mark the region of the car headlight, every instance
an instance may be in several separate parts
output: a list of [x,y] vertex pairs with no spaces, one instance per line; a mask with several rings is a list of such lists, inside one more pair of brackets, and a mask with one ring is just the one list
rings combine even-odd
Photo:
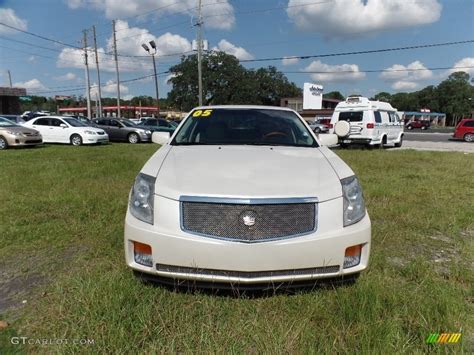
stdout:
[[88,135],[96,135],[96,132],[88,130],[87,129],[84,133]]
[[10,131],[6,131],[6,133],[16,136],[22,136],[20,137],[25,136],[20,132]]
[[351,225],[359,221],[364,217],[366,212],[364,199],[363,197],[362,190],[357,178],[354,176],[350,176],[352,177],[345,178],[341,180],[342,189],[343,193],[343,215],[344,227]]
[[150,130],[146,130],[145,132],[147,135],[151,135],[151,131]]
[[133,216],[142,221],[153,225],[153,216],[154,194],[154,190],[156,178],[151,176],[140,173],[137,177],[131,192],[129,204],[130,211]]

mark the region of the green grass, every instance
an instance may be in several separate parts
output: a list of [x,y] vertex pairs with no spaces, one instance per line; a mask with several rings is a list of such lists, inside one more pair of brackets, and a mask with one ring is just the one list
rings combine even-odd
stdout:
[[[367,205],[373,224],[373,239],[370,269],[353,286],[317,289],[313,291],[253,298],[177,292],[139,282],[124,265],[123,248],[123,225],[129,189],[137,172],[156,149],[155,145],[113,145],[93,147],[48,146],[37,149],[0,151],[0,289],[14,307],[0,316],[11,324],[6,330],[0,330],[0,351],[41,353],[86,352],[131,353],[142,352],[331,353],[385,353],[474,352],[473,328],[474,192],[474,156],[460,153],[438,153],[407,151],[349,150],[336,151],[357,173],[362,183]],[[31,339],[94,339],[94,345],[11,345],[11,336],[25,336]],[[463,332],[460,344],[426,345],[425,340],[431,332]]]

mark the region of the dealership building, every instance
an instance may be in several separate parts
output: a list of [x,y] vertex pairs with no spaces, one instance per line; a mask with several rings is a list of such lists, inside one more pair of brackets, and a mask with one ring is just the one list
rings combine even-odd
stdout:
[[26,89],[24,88],[4,87],[0,87],[0,114],[18,114],[20,111],[20,96],[26,96]]

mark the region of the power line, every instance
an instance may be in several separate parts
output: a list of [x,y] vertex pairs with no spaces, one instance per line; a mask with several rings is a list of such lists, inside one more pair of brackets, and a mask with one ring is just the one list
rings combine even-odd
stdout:
[[383,69],[361,70],[345,70],[323,71],[282,71],[282,73],[289,74],[337,74],[342,73],[340,74],[353,73],[372,73],[389,72],[387,73],[394,72],[407,72],[426,71],[430,71],[464,69],[474,69],[474,66],[457,66],[453,67],[443,67],[421,68],[417,68],[395,69]]
[[287,59],[305,59],[316,58],[331,57],[342,56],[355,55],[377,53],[397,51],[416,49],[428,48],[446,46],[464,44],[470,43],[474,42],[474,40],[466,40],[462,41],[448,42],[442,43],[426,44],[420,45],[400,47],[380,49],[359,51],[347,52],[324,54],[309,55],[299,56],[292,56],[278,57],[264,58],[254,59],[240,60],[241,63],[248,62],[252,62],[273,61]]

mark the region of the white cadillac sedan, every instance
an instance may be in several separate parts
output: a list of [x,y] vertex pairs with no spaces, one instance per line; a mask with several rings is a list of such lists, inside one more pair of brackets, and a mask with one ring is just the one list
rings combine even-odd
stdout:
[[32,128],[40,132],[43,138],[43,143],[68,143],[76,146],[86,144],[109,143],[109,138],[106,132],[102,129],[92,127],[74,118],[58,116],[42,116],[29,120],[23,126]]
[[[163,132],[154,132],[152,141],[164,144],[144,166],[138,175],[131,191],[125,223],[125,251],[126,263],[141,276],[171,283],[182,282],[215,287],[251,287],[279,283],[304,284],[322,278],[355,276],[368,267],[371,236],[371,224],[365,206],[360,184],[353,171],[318,139],[299,115],[292,110],[279,107],[255,106],[212,106],[193,109],[171,138]],[[322,135],[320,139],[329,140],[332,135]]]

